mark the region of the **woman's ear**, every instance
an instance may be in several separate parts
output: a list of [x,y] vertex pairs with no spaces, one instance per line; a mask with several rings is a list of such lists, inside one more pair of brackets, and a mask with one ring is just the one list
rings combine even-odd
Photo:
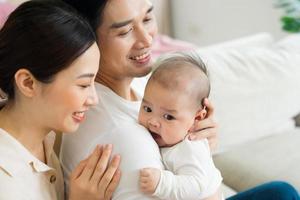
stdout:
[[16,89],[20,91],[24,96],[29,97],[33,97],[36,93],[36,80],[32,74],[31,73],[31,72],[26,69],[19,69],[15,74],[14,78],[15,78]]

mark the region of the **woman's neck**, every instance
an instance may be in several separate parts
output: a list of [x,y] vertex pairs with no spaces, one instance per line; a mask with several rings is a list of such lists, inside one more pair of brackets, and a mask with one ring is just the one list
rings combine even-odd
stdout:
[[123,98],[130,101],[136,101],[138,100],[137,97],[132,89],[130,85],[133,79],[134,78],[130,78],[116,79],[112,77],[102,75],[104,74],[102,73],[98,73],[96,77],[96,82],[97,82],[111,89],[112,90],[118,95]]
[[45,138],[48,133],[47,131],[40,128],[36,122],[32,117],[29,112],[25,112],[25,110],[14,108],[16,107],[7,105],[0,110],[0,127],[17,140],[30,152],[36,157],[43,162],[45,162],[45,156],[43,142]]

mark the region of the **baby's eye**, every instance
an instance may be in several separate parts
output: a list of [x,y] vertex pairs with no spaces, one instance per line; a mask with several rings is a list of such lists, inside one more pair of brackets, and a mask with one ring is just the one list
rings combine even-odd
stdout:
[[152,112],[151,108],[147,106],[143,106],[144,111],[148,112]]
[[167,114],[166,114],[162,116],[167,120],[174,120],[176,118],[171,115]]

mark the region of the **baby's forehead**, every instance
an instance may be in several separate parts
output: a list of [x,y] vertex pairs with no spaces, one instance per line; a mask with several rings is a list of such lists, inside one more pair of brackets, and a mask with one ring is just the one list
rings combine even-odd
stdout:
[[173,60],[166,62],[162,62],[155,70],[150,78],[149,82],[154,81],[159,82],[164,87],[172,89],[181,89],[182,87],[187,89],[195,84],[202,79],[208,79],[207,75],[200,69],[192,63],[180,60]]

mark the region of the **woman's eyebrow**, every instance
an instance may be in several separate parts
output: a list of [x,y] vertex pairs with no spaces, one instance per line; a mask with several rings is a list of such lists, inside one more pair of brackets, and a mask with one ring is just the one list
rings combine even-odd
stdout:
[[154,8],[153,4],[147,11],[146,14],[150,13]]

